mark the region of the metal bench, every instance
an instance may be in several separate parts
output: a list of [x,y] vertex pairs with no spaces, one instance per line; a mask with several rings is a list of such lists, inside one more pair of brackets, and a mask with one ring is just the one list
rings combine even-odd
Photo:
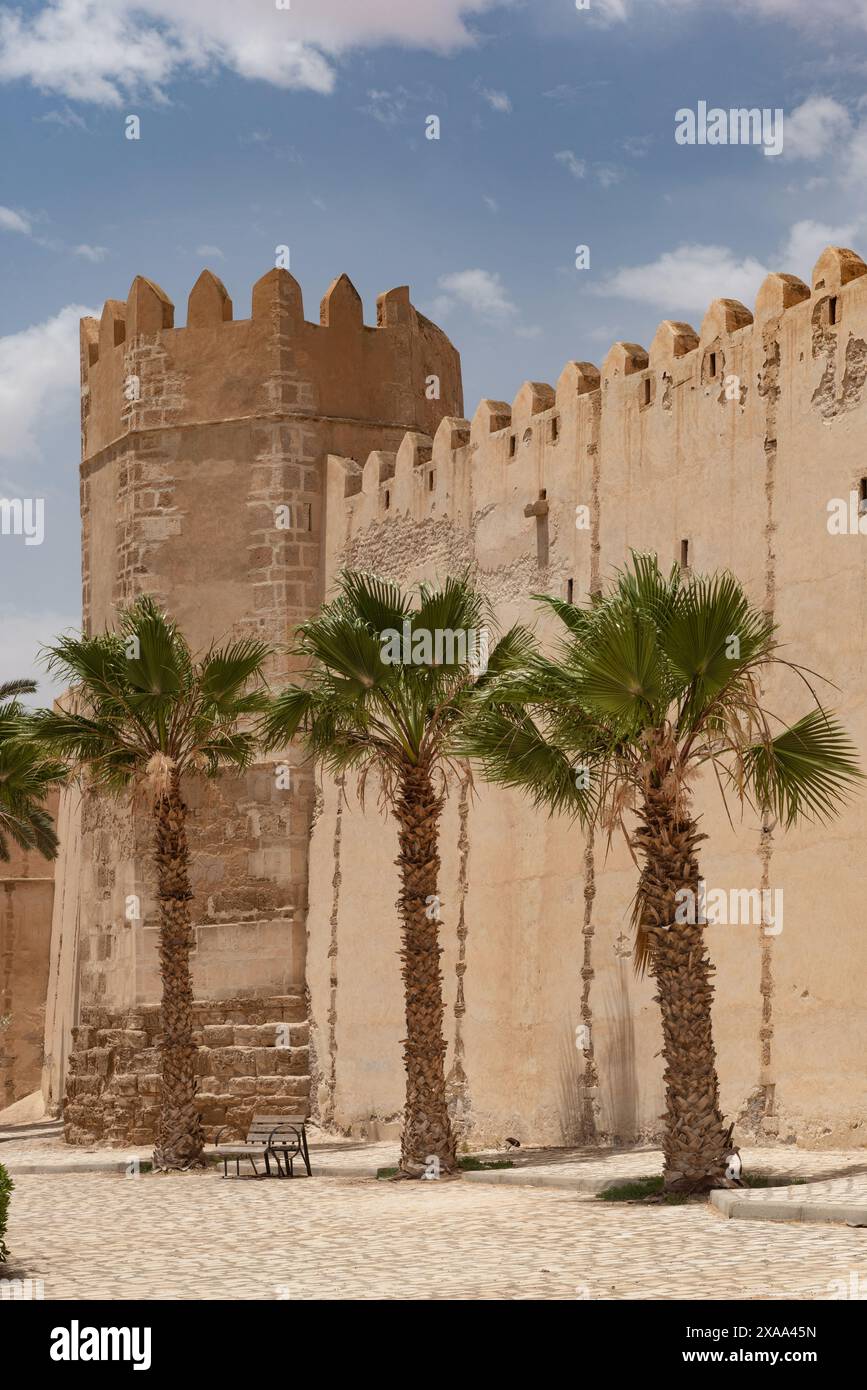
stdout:
[[[306,1132],[305,1118],[301,1116],[286,1116],[261,1115],[253,1117],[245,1142],[237,1144],[220,1144],[220,1137],[230,1126],[223,1126],[216,1135],[214,1150],[224,1165],[224,1177],[228,1176],[228,1164],[235,1161],[236,1176],[240,1176],[240,1163],[245,1160],[250,1162],[256,1176],[271,1176],[271,1158],[275,1161],[277,1177],[294,1177],[294,1158],[302,1158],[308,1176],[312,1176]],[[264,1162],[264,1174],[260,1174],[257,1165],[259,1158]]]

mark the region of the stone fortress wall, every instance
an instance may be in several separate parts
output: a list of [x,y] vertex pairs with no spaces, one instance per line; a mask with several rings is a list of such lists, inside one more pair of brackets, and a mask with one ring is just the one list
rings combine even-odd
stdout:
[[[299,286],[285,271],[272,271],[254,287],[252,318],[235,322],[224,287],[207,271],[191,293],[187,328],[176,329],[166,295],[145,279],[82,328],[84,613],[91,630],[110,622],[114,606],[145,590],[163,599],[196,644],[253,632],[285,647],[295,623],[317,608],[343,565],[373,569],[407,583],[468,569],[490,596],[503,626],[520,619],[551,633],[529,596],[542,591],[585,601],[635,547],[702,571],[731,567],[777,621],[792,656],[836,682],[829,694],[859,746],[867,739],[864,681],[865,560],[856,536],[829,535],[827,502],[862,492],[867,361],[867,267],[855,253],[831,247],[818,261],[811,287],[784,273],[767,277],[752,313],[734,300],[715,300],[700,327],[665,320],[649,348],[619,342],[600,365],[568,362],[555,386],[528,381],[511,404],[487,399],[464,420],[458,355],[443,334],[413,309],[405,288],[379,298],[376,329],[364,327],[359,297],[344,276],[329,289],[318,326],[304,322]],[[189,786],[196,891],[194,977],[209,1065],[202,1099],[210,1119],[242,1119],[266,1095],[306,1096],[321,1122],[368,1135],[392,1133],[403,1099],[395,825],[291,755],[292,793],[276,790],[272,760],[207,790]],[[574,826],[534,811],[524,798],[480,785],[454,788],[443,823],[442,909],[450,1101],[466,1142],[610,1142],[654,1135],[662,1105],[659,1020],[650,982],[633,975],[629,918],[637,871],[621,843],[588,842]],[[715,1019],[724,1105],[742,1136],[838,1147],[865,1143],[867,1016],[861,998],[867,951],[855,886],[867,811],[863,797],[832,827],[783,830],[747,811],[730,826],[714,790],[702,787],[705,878],[711,887],[784,890],[785,919],[779,936],[745,924],[707,928],[719,986]],[[71,1138],[141,1136],[150,1122],[158,980],[147,818],[88,793],[63,796],[47,1014],[44,1090],[56,1104],[70,1075],[66,1127]],[[781,676],[769,685],[768,702],[785,719],[806,708],[797,687]],[[292,1020],[292,1056],[275,1063],[268,1040],[281,1019]],[[291,504],[293,529],[275,529],[275,508]],[[142,899],[141,921],[125,920],[128,895]],[[270,674],[278,685],[288,669],[283,658]]]
[[[815,267],[812,288],[789,274],[770,275],[752,311],[731,299],[712,302],[698,332],[683,322],[663,321],[649,348],[618,342],[600,365],[568,362],[555,385],[526,382],[512,403],[483,399],[472,419],[444,418],[433,436],[410,431],[396,451],[381,447],[363,463],[329,457],[326,484],[326,589],[343,565],[372,569],[408,584],[468,568],[494,602],[501,624],[534,621],[543,640],[552,630],[528,596],[541,591],[584,602],[636,548],[704,572],[730,567],[779,624],[787,655],[828,676],[839,688],[820,687],[827,703],[836,705],[859,747],[867,744],[864,619],[867,614],[867,540],[828,532],[828,500],[867,494],[867,265],[853,252],[829,248]],[[661,1030],[651,982],[634,976],[629,919],[637,872],[622,843],[589,842],[564,819],[548,819],[520,795],[477,785],[472,796],[455,786],[443,824],[442,914],[451,1102],[467,1138],[476,1143],[628,1140],[658,1133],[662,1102]],[[779,935],[749,924],[708,926],[709,946],[718,971],[715,1023],[724,1107],[744,1137],[840,1147],[867,1142],[867,1011],[862,1004],[867,958],[858,875],[867,817],[864,797],[835,825],[789,832],[737,807],[730,827],[715,788],[701,786],[707,888],[783,890],[784,917]],[[402,1101],[402,999],[398,971],[394,826],[326,785],[311,847],[308,977],[320,1107],[337,1123],[374,1133],[397,1117]],[[782,717],[795,718],[807,708],[797,682],[780,676],[768,685],[768,704]]]

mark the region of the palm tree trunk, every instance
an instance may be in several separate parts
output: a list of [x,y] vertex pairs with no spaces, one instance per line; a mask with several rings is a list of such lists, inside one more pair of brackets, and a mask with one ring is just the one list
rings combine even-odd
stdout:
[[725,1175],[728,1137],[719,1106],[719,1090],[712,1030],[713,966],[709,959],[701,923],[675,920],[683,900],[676,897],[679,890],[689,888],[698,902],[699,868],[696,847],[702,838],[694,818],[674,806],[669,793],[650,788],[645,796],[635,843],[644,857],[640,894],[641,910],[640,927],[648,933],[650,970],[656,981],[663,1026],[666,1099],[666,1128],[663,1146],[665,1190],[673,1192],[703,1192],[726,1184]]
[[403,1043],[406,1074],[406,1103],[404,1112],[399,1173],[403,1176],[420,1177],[432,1158],[438,1161],[439,1173],[457,1173],[456,1147],[447,1107],[444,1058],[447,1049],[443,1034],[443,996],[438,933],[437,886],[439,868],[438,829],[443,801],[435,792],[428,769],[412,766],[404,770],[394,810],[399,826],[399,866],[401,887],[398,905],[402,926],[402,973],[405,987],[406,1037]]
[[189,856],[186,828],[187,809],[181,796],[178,774],[172,770],[167,787],[155,797],[154,813],[160,920],[159,950],[162,985],[161,1104],[158,1134],[154,1152],[154,1168],[161,1170],[181,1170],[201,1165],[204,1136],[196,1101],[197,1081],[195,1062],[197,1049],[193,1041],[193,994],[190,967],[191,950]]

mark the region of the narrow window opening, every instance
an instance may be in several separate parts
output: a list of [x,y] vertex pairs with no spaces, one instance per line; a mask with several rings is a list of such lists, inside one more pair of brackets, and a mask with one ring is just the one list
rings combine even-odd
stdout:
[[515,457],[516,449],[516,434],[511,434],[509,442],[509,457],[511,458]]
[[648,376],[643,383],[643,403],[645,406],[651,404],[651,389],[652,385],[651,380]]
[[867,477],[861,477],[859,484],[859,514],[867,513]]
[[428,491],[432,492],[434,490],[435,474],[435,470],[430,470],[428,473]]
[[680,565],[681,569],[687,569],[689,566],[689,543],[688,539],[682,539],[680,545]]
[[838,321],[838,301],[836,296],[830,298],[828,309],[828,317],[829,325],[836,325]]
[[551,427],[550,436],[551,442],[557,443],[559,435],[559,417],[554,416],[551,420]]
[[715,378],[717,374],[717,356],[716,352],[711,352],[709,356],[709,375],[711,379]]
[[390,491],[387,489],[384,496],[384,506],[385,510],[388,510],[390,506]]
[[566,596],[567,600],[570,604],[574,602],[574,580],[570,577],[567,581],[567,592]]

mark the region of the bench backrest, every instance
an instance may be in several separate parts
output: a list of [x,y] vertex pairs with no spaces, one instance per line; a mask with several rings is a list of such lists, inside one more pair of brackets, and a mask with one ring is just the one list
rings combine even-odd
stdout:
[[271,1140],[275,1142],[288,1142],[293,1145],[300,1139],[301,1128],[305,1123],[305,1117],[296,1115],[258,1115],[253,1117],[247,1136],[247,1143],[267,1144]]

